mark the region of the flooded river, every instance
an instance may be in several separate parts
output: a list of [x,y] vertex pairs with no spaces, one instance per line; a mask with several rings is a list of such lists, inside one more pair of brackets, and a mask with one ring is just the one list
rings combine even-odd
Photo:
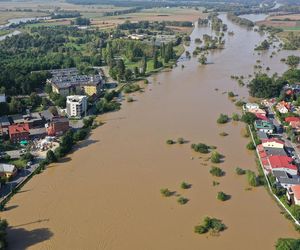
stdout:
[[[145,92],[132,95],[136,101],[132,103],[123,102],[121,111],[102,116],[105,125],[96,129],[88,140],[82,143],[79,150],[68,156],[63,163],[52,165],[43,173],[34,177],[7,205],[7,211],[2,213],[2,217],[7,219],[11,227],[8,233],[8,240],[11,249],[85,249],[138,250],[229,249],[260,250],[274,249],[274,244],[279,237],[299,237],[291,222],[284,218],[279,208],[263,186],[248,191],[246,177],[235,175],[235,168],[239,167],[256,171],[255,155],[245,149],[249,139],[240,136],[245,125],[237,123],[218,125],[216,120],[220,113],[232,114],[238,110],[223,91],[231,91],[247,99],[248,91],[230,79],[230,75],[244,75],[253,74],[253,66],[258,59],[262,61],[262,65],[280,73],[286,70],[286,66],[280,62],[280,58],[288,56],[288,51],[270,58],[271,51],[260,55],[254,54],[254,46],[265,38],[256,33],[237,26],[228,21],[223,14],[222,18],[228,25],[228,30],[235,32],[234,36],[226,36],[226,49],[211,53],[208,59],[209,65],[199,66],[196,58],[187,61],[184,56],[179,60],[178,66],[171,71],[158,74],[150,78],[151,85],[145,86]],[[217,147],[219,152],[225,155],[225,162],[218,165],[227,173],[223,178],[212,177],[209,172],[211,164],[198,157],[199,155],[191,151],[189,144],[203,142]],[[198,235],[193,232],[194,228],[206,215],[222,219],[228,228],[217,237],[206,235]],[[178,205],[176,196],[163,198],[159,192],[164,186],[190,199],[186,205]],[[190,142],[182,145],[166,145],[166,140],[170,138],[176,139],[182,136]],[[218,201],[215,196],[219,190],[231,195],[231,200],[224,202]],[[191,36],[193,40],[203,34],[212,32],[207,28],[195,28]],[[190,190],[180,190],[180,184],[183,180],[193,185]],[[188,50],[193,51],[196,45],[192,42]],[[218,134],[224,131],[230,135],[222,137]],[[221,182],[219,186],[212,186],[213,181]]]

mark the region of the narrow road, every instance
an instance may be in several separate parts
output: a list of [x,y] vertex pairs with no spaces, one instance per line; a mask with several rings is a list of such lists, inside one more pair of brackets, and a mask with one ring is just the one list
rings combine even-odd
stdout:
[[33,164],[28,168],[19,170],[16,176],[10,181],[5,184],[2,185],[0,191],[0,202],[4,198],[9,194],[10,194],[15,187],[21,183],[36,170],[39,165],[38,161],[36,159],[34,164]]

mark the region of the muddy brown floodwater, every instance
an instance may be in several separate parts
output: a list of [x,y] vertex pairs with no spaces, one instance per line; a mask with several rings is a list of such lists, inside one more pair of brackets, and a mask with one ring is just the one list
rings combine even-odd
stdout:
[[[231,23],[222,14],[222,18],[234,32],[234,36],[226,37],[226,49],[212,53],[209,57],[210,65],[200,66],[195,57],[187,61],[184,56],[179,59],[178,66],[171,71],[158,74],[150,78],[151,85],[145,86],[145,92],[131,95],[137,100],[132,103],[123,103],[122,110],[100,117],[106,124],[93,131],[89,139],[81,144],[80,148],[66,158],[64,162],[51,166],[43,173],[34,177],[7,205],[7,210],[0,215],[9,221],[8,241],[11,249],[78,249],[147,250],[220,249],[274,249],[274,244],[279,237],[298,237],[291,222],[284,218],[279,208],[263,186],[247,192],[247,184],[245,176],[237,176],[234,171],[237,166],[256,171],[255,155],[245,149],[249,140],[240,135],[244,125],[233,123],[218,126],[216,120],[220,113],[232,114],[237,111],[234,105],[222,91],[233,91],[246,99],[248,94],[246,89],[230,79],[230,75],[244,75],[253,74],[253,66],[258,58],[264,67],[269,66],[274,71],[281,73],[287,69],[279,60],[289,54],[284,51],[270,59],[271,51],[260,55],[253,55],[253,49],[264,37],[252,31],[248,31]],[[210,164],[203,166],[204,159],[198,159],[199,155],[191,151],[190,143],[204,142],[218,147],[218,151],[226,156],[224,163],[219,164],[226,172],[225,177],[215,178],[209,174]],[[194,234],[193,229],[207,215],[222,219],[228,228],[218,237]],[[189,202],[185,205],[179,205],[175,197],[163,198],[160,193],[161,187],[166,187],[188,198]],[[166,145],[166,139],[183,137],[190,142],[183,145]],[[224,191],[232,196],[228,202],[221,202],[216,199],[217,191]],[[192,34],[192,40],[204,33],[210,33],[209,28],[195,28]],[[191,182],[192,188],[188,190],[180,190],[181,181]],[[212,186],[213,180],[220,181],[220,186]],[[218,134],[224,131],[228,133],[228,137],[222,137]],[[195,46],[193,42],[188,49],[192,52]],[[181,64],[186,65],[183,70]]]

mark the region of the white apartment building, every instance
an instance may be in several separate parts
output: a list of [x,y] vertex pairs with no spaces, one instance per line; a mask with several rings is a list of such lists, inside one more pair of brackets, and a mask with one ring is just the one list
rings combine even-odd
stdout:
[[81,117],[86,115],[87,107],[87,96],[81,95],[73,95],[71,96],[67,96],[67,104],[66,102],[67,115],[70,117],[82,118]]

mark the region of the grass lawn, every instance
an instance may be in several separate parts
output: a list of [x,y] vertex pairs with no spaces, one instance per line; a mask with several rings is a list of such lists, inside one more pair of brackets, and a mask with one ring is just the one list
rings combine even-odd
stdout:
[[10,33],[12,31],[6,30],[0,30],[0,36],[2,36]]
[[185,49],[183,45],[184,44],[181,44],[179,45],[175,47],[174,46],[174,50],[176,54],[178,57],[181,56],[182,53],[184,53]]
[[19,169],[24,168],[26,167],[27,161],[25,160],[19,159],[15,159],[17,160],[11,160],[7,163],[14,165]]

